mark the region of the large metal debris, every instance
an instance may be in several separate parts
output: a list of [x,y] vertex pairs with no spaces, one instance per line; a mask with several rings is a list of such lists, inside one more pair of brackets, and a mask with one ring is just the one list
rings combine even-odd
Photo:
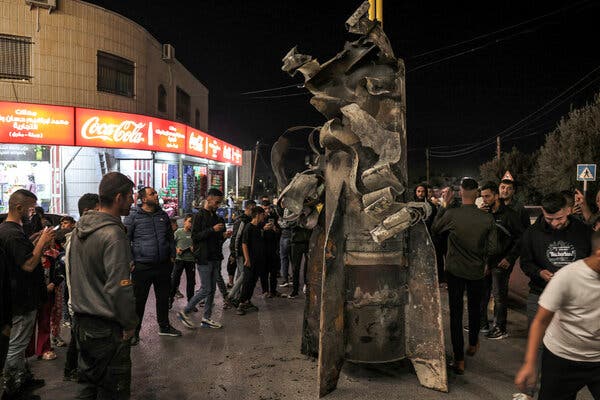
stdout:
[[311,56],[298,53],[296,46],[283,58],[283,70],[294,76],[298,71],[304,76],[305,86],[314,96],[309,102],[328,119],[321,128],[319,142],[324,152],[308,170],[295,176],[280,196],[284,201],[288,219],[307,227],[319,221],[311,241],[308,286],[302,349],[305,354],[314,355],[318,352],[318,394],[323,396],[335,389],[344,361],[363,362],[385,362],[408,358],[412,361],[421,384],[432,389],[447,391],[444,343],[435,254],[424,220],[432,213],[428,203],[406,202],[405,190],[407,183],[406,152],[404,62],[395,58],[390,44],[379,23],[367,19],[369,3],[365,1],[345,23],[349,32],[361,35],[356,41],[346,43],[342,51],[322,65]]

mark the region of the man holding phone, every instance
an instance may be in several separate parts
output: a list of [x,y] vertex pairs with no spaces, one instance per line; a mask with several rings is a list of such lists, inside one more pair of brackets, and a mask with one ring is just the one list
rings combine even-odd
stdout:
[[266,251],[265,266],[262,271],[260,278],[263,295],[268,298],[278,297],[277,286],[277,275],[280,269],[279,246],[281,231],[277,223],[278,217],[273,210],[271,203],[267,201],[263,201],[261,205],[265,212],[265,217],[266,223],[262,227]]
[[224,240],[232,235],[231,231],[226,232],[224,220],[215,213],[223,199],[223,194],[220,190],[213,188],[208,191],[204,206],[194,218],[192,226],[192,242],[194,255],[201,282],[200,290],[190,299],[184,310],[178,313],[178,317],[186,327],[194,330],[195,326],[190,314],[194,307],[205,298],[204,315],[200,326],[208,328],[221,328],[222,324],[211,319],[215,292],[217,281],[217,275],[220,274],[221,263],[223,259],[222,248]]

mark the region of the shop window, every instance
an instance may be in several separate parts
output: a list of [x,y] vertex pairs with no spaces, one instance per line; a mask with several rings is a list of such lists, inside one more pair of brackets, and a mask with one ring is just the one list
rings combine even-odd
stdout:
[[167,93],[165,88],[161,83],[158,87],[158,101],[157,105],[159,113],[160,112],[166,112],[167,110]]
[[99,91],[111,93],[128,97],[134,97],[134,82],[135,66],[133,62],[111,54],[99,51],[97,53],[97,90]]
[[200,112],[197,108],[195,111],[195,123],[194,127],[197,129],[200,129]]
[[32,42],[31,38],[11,35],[0,34],[0,79],[30,80],[32,78],[31,73],[31,52]]
[[181,89],[182,88],[177,87],[176,92],[176,119],[189,124],[191,117],[191,112],[190,97],[188,93]]

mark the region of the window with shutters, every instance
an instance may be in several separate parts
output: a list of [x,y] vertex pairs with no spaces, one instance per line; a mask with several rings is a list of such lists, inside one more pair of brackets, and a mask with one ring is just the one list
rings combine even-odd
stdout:
[[30,80],[32,78],[31,71],[31,50],[32,42],[31,38],[11,35],[0,34],[0,79]]
[[176,119],[189,124],[191,117],[191,112],[190,95],[183,90],[177,86],[176,93]]
[[135,97],[134,89],[135,67],[134,63],[128,60],[115,55],[100,51],[97,51],[97,91],[106,92],[128,97]]

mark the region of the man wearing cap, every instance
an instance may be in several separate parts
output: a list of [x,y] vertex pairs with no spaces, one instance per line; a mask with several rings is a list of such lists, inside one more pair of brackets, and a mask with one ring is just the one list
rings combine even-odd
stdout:
[[448,248],[446,256],[446,275],[448,287],[451,329],[451,338],[454,354],[454,369],[459,374],[464,373],[465,366],[464,359],[464,343],[462,322],[463,310],[463,296],[466,289],[468,301],[469,327],[469,346],[466,353],[471,356],[475,355],[479,347],[479,339],[480,305],[482,297],[485,266],[489,255],[495,253],[496,243],[496,231],[493,217],[489,213],[485,213],[478,209],[475,203],[478,193],[478,184],[474,179],[466,178],[461,182],[460,193],[463,206],[455,208],[442,208],[438,214],[432,226],[432,232],[433,236],[448,233]]

